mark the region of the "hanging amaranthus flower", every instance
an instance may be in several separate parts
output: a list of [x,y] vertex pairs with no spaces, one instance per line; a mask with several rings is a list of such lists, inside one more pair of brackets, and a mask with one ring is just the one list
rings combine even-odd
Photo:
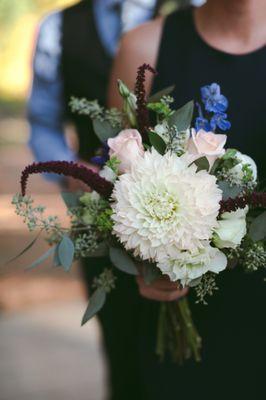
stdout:
[[145,86],[145,78],[146,70],[156,75],[156,71],[148,64],[143,63],[138,69],[135,87],[135,93],[137,100],[137,113],[138,127],[143,137],[143,140],[147,139],[146,135],[147,135],[146,131],[149,126],[149,113],[147,107],[147,102]]
[[76,164],[78,163],[63,161],[51,161],[47,162],[34,163],[29,165],[22,171],[21,178],[21,192],[23,196],[26,194],[27,182],[30,174],[47,173],[53,173],[70,177],[74,178],[81,181],[89,186],[93,190],[94,190],[107,199],[111,195],[113,188],[113,184],[110,182],[99,176],[99,174],[86,167],[87,166]]
[[253,208],[266,208],[266,193],[262,192],[253,192],[253,193],[241,195],[235,198],[234,199],[230,198],[226,200],[222,200],[220,203],[221,207],[220,210],[220,214],[221,214],[225,212],[231,212],[235,211],[240,208],[240,209],[244,209],[247,205]]

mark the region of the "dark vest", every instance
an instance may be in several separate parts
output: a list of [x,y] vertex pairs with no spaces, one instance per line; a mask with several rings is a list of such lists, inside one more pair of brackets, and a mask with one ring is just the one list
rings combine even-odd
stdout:
[[[103,47],[99,38],[93,14],[93,0],[83,0],[77,4],[68,8],[63,11],[62,44],[62,73],[64,84],[64,94],[67,117],[75,123],[79,141],[79,156],[84,160],[89,160],[96,150],[101,145],[93,130],[91,120],[87,117],[71,113],[68,104],[71,96],[84,97],[90,100],[97,99],[102,106],[106,105],[106,95],[112,60]],[[164,0],[157,0],[154,15],[157,15]]]
[[93,14],[92,0],[84,0],[77,4],[64,10],[63,15],[62,40],[62,72],[64,84],[64,94],[67,116],[75,123],[79,141],[79,156],[85,160],[89,160],[95,151],[101,145],[93,131],[91,121],[87,116],[80,116],[76,114],[72,114],[68,106],[70,96],[85,97],[89,100],[98,99],[101,105],[105,105],[106,101],[106,95],[110,69],[112,60],[110,56],[106,53],[101,43],[97,32]]

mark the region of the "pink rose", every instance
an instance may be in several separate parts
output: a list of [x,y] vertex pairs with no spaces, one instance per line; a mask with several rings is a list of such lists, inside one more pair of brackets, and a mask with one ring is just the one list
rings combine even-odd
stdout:
[[202,129],[197,132],[192,128],[192,135],[188,142],[188,153],[193,155],[197,155],[200,157],[206,156],[210,164],[210,168],[214,164],[215,160],[220,157],[225,153],[224,145],[225,145],[227,139],[227,135],[220,134],[216,134],[212,132],[206,132]]
[[110,149],[109,155],[117,157],[120,161],[119,172],[124,173],[129,171],[132,165],[139,157],[144,155],[144,149],[142,143],[142,138],[139,132],[135,129],[127,129],[122,131],[114,138],[108,139],[108,145]]

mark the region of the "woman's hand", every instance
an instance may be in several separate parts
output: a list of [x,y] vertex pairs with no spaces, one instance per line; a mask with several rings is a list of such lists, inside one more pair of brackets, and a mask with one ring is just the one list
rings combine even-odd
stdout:
[[179,289],[177,282],[171,282],[169,278],[165,276],[158,279],[150,284],[146,284],[142,276],[138,276],[136,279],[138,284],[140,294],[147,299],[165,302],[175,301],[186,295],[188,292],[188,288]]

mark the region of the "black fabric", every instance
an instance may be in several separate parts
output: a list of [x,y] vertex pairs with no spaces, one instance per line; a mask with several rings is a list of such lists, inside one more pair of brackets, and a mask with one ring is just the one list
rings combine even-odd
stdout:
[[[184,397],[189,400],[194,398],[215,399],[235,398],[248,399],[260,399],[265,397],[264,380],[266,369],[266,318],[264,309],[266,302],[265,272],[253,274],[244,273],[240,267],[232,271],[228,271],[220,275],[218,279],[219,290],[206,306],[195,305],[191,298],[191,303],[196,323],[203,338],[203,362],[198,365],[189,361],[183,368],[165,366],[162,373],[169,397],[174,398]],[[188,101],[199,98],[200,88],[215,81],[221,85],[222,93],[229,98],[228,115],[233,127],[228,133],[227,147],[235,147],[254,158],[258,165],[261,182],[265,179],[266,171],[265,148],[266,116],[265,112],[266,106],[266,47],[262,48],[247,55],[232,55],[213,49],[202,40],[195,29],[191,10],[175,13],[167,18],[162,37],[157,66],[158,75],[155,79],[153,92],[175,83],[174,95],[176,108]],[[150,385],[148,398],[161,399],[166,394],[161,391],[160,370],[156,365],[148,361],[144,368],[150,371]]]
[[175,84],[174,96],[176,108],[193,99],[198,99],[201,87],[212,82],[216,82],[220,84],[223,92],[229,99],[228,117],[232,124],[232,127],[228,134],[227,146],[235,147],[254,158],[259,165],[262,179],[266,174],[265,163],[266,125],[265,109],[266,105],[266,76],[265,72],[266,62],[266,47],[262,48],[250,54],[237,56],[228,54],[210,47],[201,39],[195,29],[191,9],[171,14],[167,19],[164,28],[158,60],[157,67],[159,73],[154,82],[153,91]]
[[[110,368],[111,400],[130,400],[195,399],[218,400],[227,398],[260,399],[265,397],[263,381],[265,370],[266,347],[265,340],[266,334],[265,313],[266,287],[261,274],[248,275],[237,269],[220,275],[218,281],[220,289],[210,301],[208,306],[194,305],[192,298],[191,303],[196,323],[203,338],[203,361],[200,365],[191,361],[180,367],[167,360],[161,363],[155,356],[156,331],[158,312],[158,303],[146,300],[139,296],[135,280],[127,275],[117,272],[117,289],[108,295],[107,303],[98,316],[102,326],[107,359]],[[266,51],[263,49],[246,56],[235,57],[212,49],[201,40],[195,31],[191,17],[191,12],[181,12],[174,14],[166,19],[157,66],[159,74],[154,83],[154,91],[172,84],[176,85],[174,95],[177,108],[189,100],[197,97],[201,86],[213,82],[219,82],[224,93],[230,100],[229,117],[232,123],[232,129],[228,135],[228,145],[237,147],[255,158],[263,175],[265,170],[266,97],[265,90],[266,79],[264,71],[266,66]],[[63,67],[67,97],[73,94],[93,99],[101,97],[103,103],[106,85],[108,64],[97,38],[90,8],[83,3],[65,12],[64,23],[64,48]],[[84,141],[82,138],[81,153],[84,158],[98,145],[94,135],[87,127],[88,121],[74,118],[80,132],[84,128]],[[85,279],[88,283],[110,262],[106,259],[96,260],[86,260],[83,271]],[[91,26],[86,28],[89,20]],[[102,65],[100,59],[105,59]]]
[[[106,105],[106,93],[111,63],[110,59],[99,40],[93,16],[92,1],[86,0],[68,8],[63,11],[62,60],[62,72],[64,84],[64,91],[67,115],[74,122],[79,138],[79,157],[88,161],[100,144],[93,131],[90,119],[71,113],[68,106],[70,96],[83,97],[93,100],[98,99],[101,105]],[[105,306],[99,314],[99,321],[101,325],[108,369],[108,399],[117,400],[144,400],[140,372],[140,361],[138,347],[140,323],[139,319],[141,315],[143,301],[138,294],[137,287],[134,279],[126,274],[117,272],[116,290],[110,293]],[[104,268],[110,266],[110,261],[106,259],[91,258],[83,261],[82,266],[82,272],[88,291],[95,276],[102,272]]]
[[92,0],[84,0],[77,4],[64,10],[63,15],[62,38],[62,72],[64,83],[65,100],[67,113],[69,117],[75,124],[79,140],[79,154],[82,159],[89,160],[94,153],[96,148],[100,147],[100,143],[93,131],[91,122],[88,117],[71,113],[68,104],[71,96],[75,96],[80,98],[84,97],[90,100],[98,99],[101,105],[105,105],[106,101],[106,94],[111,64],[112,61],[105,51],[99,39],[93,14]]

